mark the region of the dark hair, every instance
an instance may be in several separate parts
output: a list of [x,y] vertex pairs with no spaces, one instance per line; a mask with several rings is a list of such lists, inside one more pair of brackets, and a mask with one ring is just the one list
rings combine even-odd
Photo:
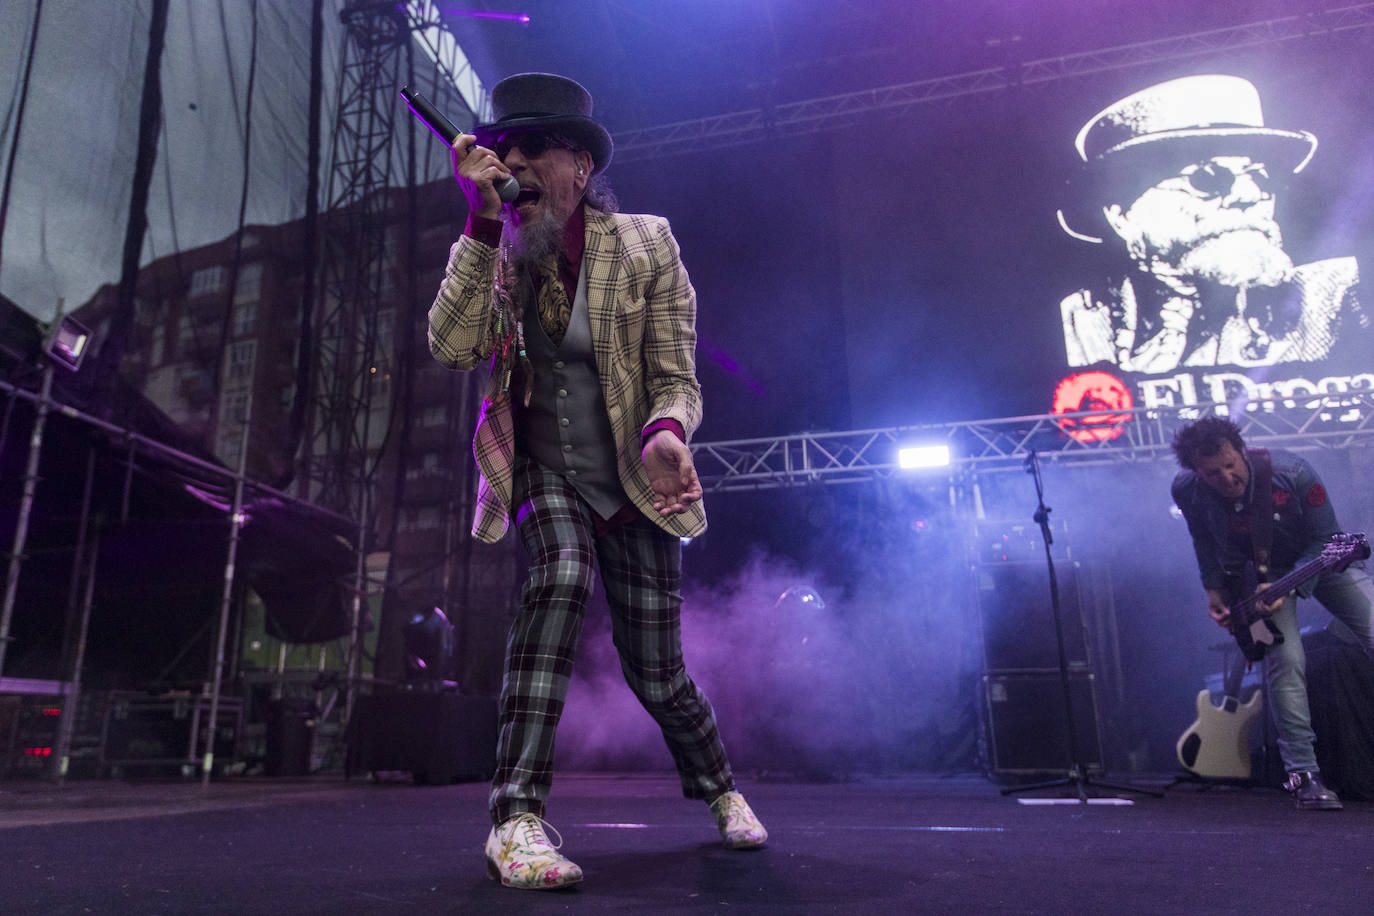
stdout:
[[[589,179],[584,191],[583,200],[594,209],[607,214],[617,213],[619,205],[617,197],[603,174],[593,174]],[[573,153],[590,151],[560,136],[560,138]]]
[[1215,456],[1228,442],[1237,452],[1244,453],[1245,446],[1239,427],[1232,421],[1219,417],[1207,417],[1185,426],[1175,432],[1172,441],[1172,448],[1180,466],[1188,470],[1194,470],[1198,458]]
[[618,199],[603,175],[598,174],[591,177],[584,191],[584,200],[591,207],[604,213],[611,214],[618,212]]

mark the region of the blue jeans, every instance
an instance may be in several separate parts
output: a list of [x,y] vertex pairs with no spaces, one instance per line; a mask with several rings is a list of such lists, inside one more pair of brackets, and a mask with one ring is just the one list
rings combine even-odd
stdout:
[[[1278,737],[1278,747],[1287,772],[1317,770],[1306,679],[1305,656],[1298,625],[1295,596],[1290,594],[1271,618],[1284,637],[1284,642],[1269,649],[1265,657],[1265,680]],[[1313,596],[1338,620],[1347,626],[1370,657],[1374,659],[1374,592],[1367,571],[1351,568],[1342,573],[1325,573],[1318,580]]]

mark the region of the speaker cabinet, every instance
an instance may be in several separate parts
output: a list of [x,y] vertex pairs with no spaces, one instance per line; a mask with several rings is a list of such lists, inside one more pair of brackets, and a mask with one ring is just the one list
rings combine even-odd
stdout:
[[[975,569],[984,651],[984,670],[988,672],[1059,670],[1059,656],[1048,570],[1046,563],[1010,562],[1002,564],[982,564]],[[1066,656],[1070,666],[1087,667],[1089,660],[1083,613],[1084,601],[1076,564],[1064,562],[1055,564]]]
[[[208,731],[212,699],[209,695],[161,697],[141,695],[113,696],[106,710],[100,754],[100,765],[118,770],[137,767],[162,768],[201,766],[210,738]],[[216,726],[213,743],[213,756],[222,761],[233,760],[241,728],[243,701],[238,698],[221,696],[216,714]]]
[[441,784],[464,779],[489,778],[494,771],[497,733],[497,702],[496,698],[460,696],[451,692],[416,691],[376,695],[359,697],[350,729],[346,770],[349,775],[358,772],[409,771],[417,783]]
[[[988,767],[995,775],[1022,775],[1065,773],[1071,765],[1062,679],[1058,671],[1051,672],[984,675],[982,686],[986,730]],[[1103,760],[1095,682],[1091,673],[1075,672],[1070,674],[1070,689],[1079,757],[1085,768],[1102,770]]]

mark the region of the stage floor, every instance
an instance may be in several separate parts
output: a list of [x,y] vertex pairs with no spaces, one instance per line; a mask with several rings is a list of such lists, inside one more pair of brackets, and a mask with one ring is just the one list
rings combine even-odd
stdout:
[[63,786],[0,782],[0,910],[9,915],[35,913],[530,913],[563,912],[677,913],[719,908],[746,913],[1170,914],[1370,913],[1374,897],[1374,804],[1348,802],[1343,812],[1298,812],[1279,790],[1178,785],[1161,797],[1131,796],[1135,804],[1026,804],[1058,792],[1002,795],[998,786],[978,776],[875,778],[826,785],[743,780],[740,786],[771,832],[769,847],[749,853],[724,850],[704,804],[684,800],[671,777],[560,775],[548,814],[587,877],[579,888],[554,892],[513,892],[486,878],[481,851],[487,828],[484,784],[429,786],[329,777],[200,783],[73,782]]

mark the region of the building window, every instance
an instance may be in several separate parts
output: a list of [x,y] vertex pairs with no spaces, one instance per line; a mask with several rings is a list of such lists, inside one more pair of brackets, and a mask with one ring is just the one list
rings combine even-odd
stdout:
[[439,476],[443,473],[441,463],[441,454],[434,452],[423,454],[420,464],[408,467],[406,471],[406,479],[413,480],[429,477]]
[[237,424],[242,425],[247,419],[248,397],[246,393],[226,395],[223,402],[221,417],[221,424]]
[[135,306],[136,322],[139,326],[151,327],[156,325],[162,318],[164,310],[161,302],[155,299],[148,299],[137,297]]
[[194,346],[196,337],[194,322],[190,314],[184,313],[178,317],[177,328],[177,354],[184,357],[190,354]]
[[262,262],[254,262],[241,265],[236,284],[234,300],[235,304],[247,302],[255,302],[260,299],[262,280]]
[[385,302],[394,298],[396,272],[390,259],[384,259],[380,261],[375,261],[368,267],[369,287],[375,290],[379,301]]
[[236,467],[239,463],[242,453],[244,437],[241,429],[220,434],[217,452],[221,460],[229,467]]
[[385,309],[379,311],[376,318],[375,331],[374,361],[380,366],[386,367],[390,365],[394,351],[395,309]]
[[244,337],[253,335],[255,331],[258,303],[255,299],[251,301],[240,300],[236,297],[237,303],[234,307],[233,328],[233,337]]
[[389,376],[379,373],[371,375],[371,389],[367,420],[367,448],[379,448],[385,441],[391,416],[391,381]]
[[183,362],[176,364],[177,388],[181,400],[190,408],[207,409],[216,395],[211,370],[193,366]]
[[442,517],[438,507],[423,507],[416,509],[408,509],[403,512],[397,526],[398,530],[403,532],[424,531],[431,531],[439,529],[442,523]]
[[221,292],[227,288],[228,280],[228,269],[221,265],[199,269],[192,274],[191,288],[189,293],[191,297]]
[[228,368],[228,375],[230,379],[242,379],[251,377],[255,358],[256,341],[251,340],[234,343],[230,349],[230,358]]

